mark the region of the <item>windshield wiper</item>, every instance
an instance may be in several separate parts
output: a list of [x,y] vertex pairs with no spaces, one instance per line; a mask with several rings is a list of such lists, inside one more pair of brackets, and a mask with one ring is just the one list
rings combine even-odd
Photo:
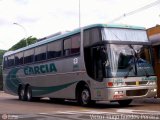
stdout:
[[[144,70],[144,66],[143,63],[140,65],[143,65],[142,68],[145,73],[146,77],[149,77],[150,76],[146,70],[145,68]],[[139,66],[139,62],[138,62],[140,58],[137,59],[138,66]]]
[[[131,55],[133,55],[131,59],[129,60],[133,59],[134,66],[135,69],[134,74],[137,75],[137,65],[135,64],[136,62],[136,52],[133,47],[134,46],[128,45],[134,52],[135,53]],[[127,78],[130,72],[133,68],[133,66],[130,65],[133,63],[129,63],[129,69],[127,73],[124,77],[125,78]]]
[[[123,77],[126,78],[127,78],[130,72],[133,68],[134,67],[130,66],[128,71],[127,74]],[[135,72],[134,71],[134,73],[135,73]]]

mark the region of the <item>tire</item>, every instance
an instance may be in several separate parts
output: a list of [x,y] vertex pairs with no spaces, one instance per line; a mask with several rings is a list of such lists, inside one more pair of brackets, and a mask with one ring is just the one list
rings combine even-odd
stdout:
[[121,105],[119,106],[128,106],[132,101],[132,99],[128,99],[130,100],[120,100],[117,102]]
[[18,99],[21,100],[22,100],[22,96],[21,92],[22,90],[22,86],[19,86],[18,91]]
[[26,95],[27,101],[32,101],[33,99],[32,94],[32,90],[31,86],[28,86],[26,90]]
[[88,87],[84,86],[86,87],[84,87],[79,91],[78,98],[78,103],[83,106],[86,106],[91,105],[92,101],[91,100],[91,95]]
[[19,100],[26,101],[27,100],[25,88],[26,87],[22,86],[19,88],[18,94],[19,98]]

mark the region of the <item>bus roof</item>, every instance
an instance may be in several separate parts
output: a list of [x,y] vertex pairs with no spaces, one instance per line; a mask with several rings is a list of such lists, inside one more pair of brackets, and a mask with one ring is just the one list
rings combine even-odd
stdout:
[[[76,29],[70,32],[68,32],[64,34],[59,35],[52,37],[47,38],[43,40],[30,45],[19,49],[14,51],[9,51],[4,54],[4,56],[7,56],[13,54],[29,49],[34,48],[34,47],[49,43],[50,42],[58,40],[69,36],[72,35],[79,33],[81,30],[79,27],[78,29]],[[106,28],[119,28],[134,29],[141,30],[145,30],[145,28],[143,27],[135,26],[131,26],[120,24],[91,24],[93,25],[89,25],[81,28],[84,30],[86,30],[92,28],[99,28],[97,27]]]

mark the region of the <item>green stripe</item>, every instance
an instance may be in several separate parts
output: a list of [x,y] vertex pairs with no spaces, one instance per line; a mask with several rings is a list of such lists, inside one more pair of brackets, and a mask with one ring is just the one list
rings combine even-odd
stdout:
[[[17,76],[17,72],[21,69],[17,68],[15,68],[11,70],[8,74],[6,78],[6,86],[8,90],[15,94],[17,94],[18,89],[18,85],[21,84],[23,85],[24,84]],[[32,87],[33,92],[33,96],[38,96],[51,93],[56,92],[60,90],[64,89],[72,85],[78,81],[73,81],[75,82],[72,82],[56,86],[41,87],[33,86]]]
[[77,82],[76,80],[75,82],[73,82],[69,83],[56,86],[44,87],[38,87],[32,86],[33,92],[33,96],[37,96],[51,93],[56,92],[58,91],[66,88]]

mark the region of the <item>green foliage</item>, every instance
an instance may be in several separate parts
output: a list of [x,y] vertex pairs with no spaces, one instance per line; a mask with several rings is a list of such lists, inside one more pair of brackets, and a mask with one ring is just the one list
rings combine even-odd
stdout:
[[9,50],[17,50],[18,49],[26,46],[26,41],[27,39],[28,45],[35,43],[37,40],[37,38],[31,36],[29,37],[26,39],[25,39],[19,40],[21,41],[11,47]]
[[2,77],[2,67],[1,67],[4,53],[7,51],[3,50],[0,50],[0,90],[2,90],[3,83],[1,82],[3,82]]
[[3,56],[6,51],[7,50],[0,50],[0,66],[2,63]]

